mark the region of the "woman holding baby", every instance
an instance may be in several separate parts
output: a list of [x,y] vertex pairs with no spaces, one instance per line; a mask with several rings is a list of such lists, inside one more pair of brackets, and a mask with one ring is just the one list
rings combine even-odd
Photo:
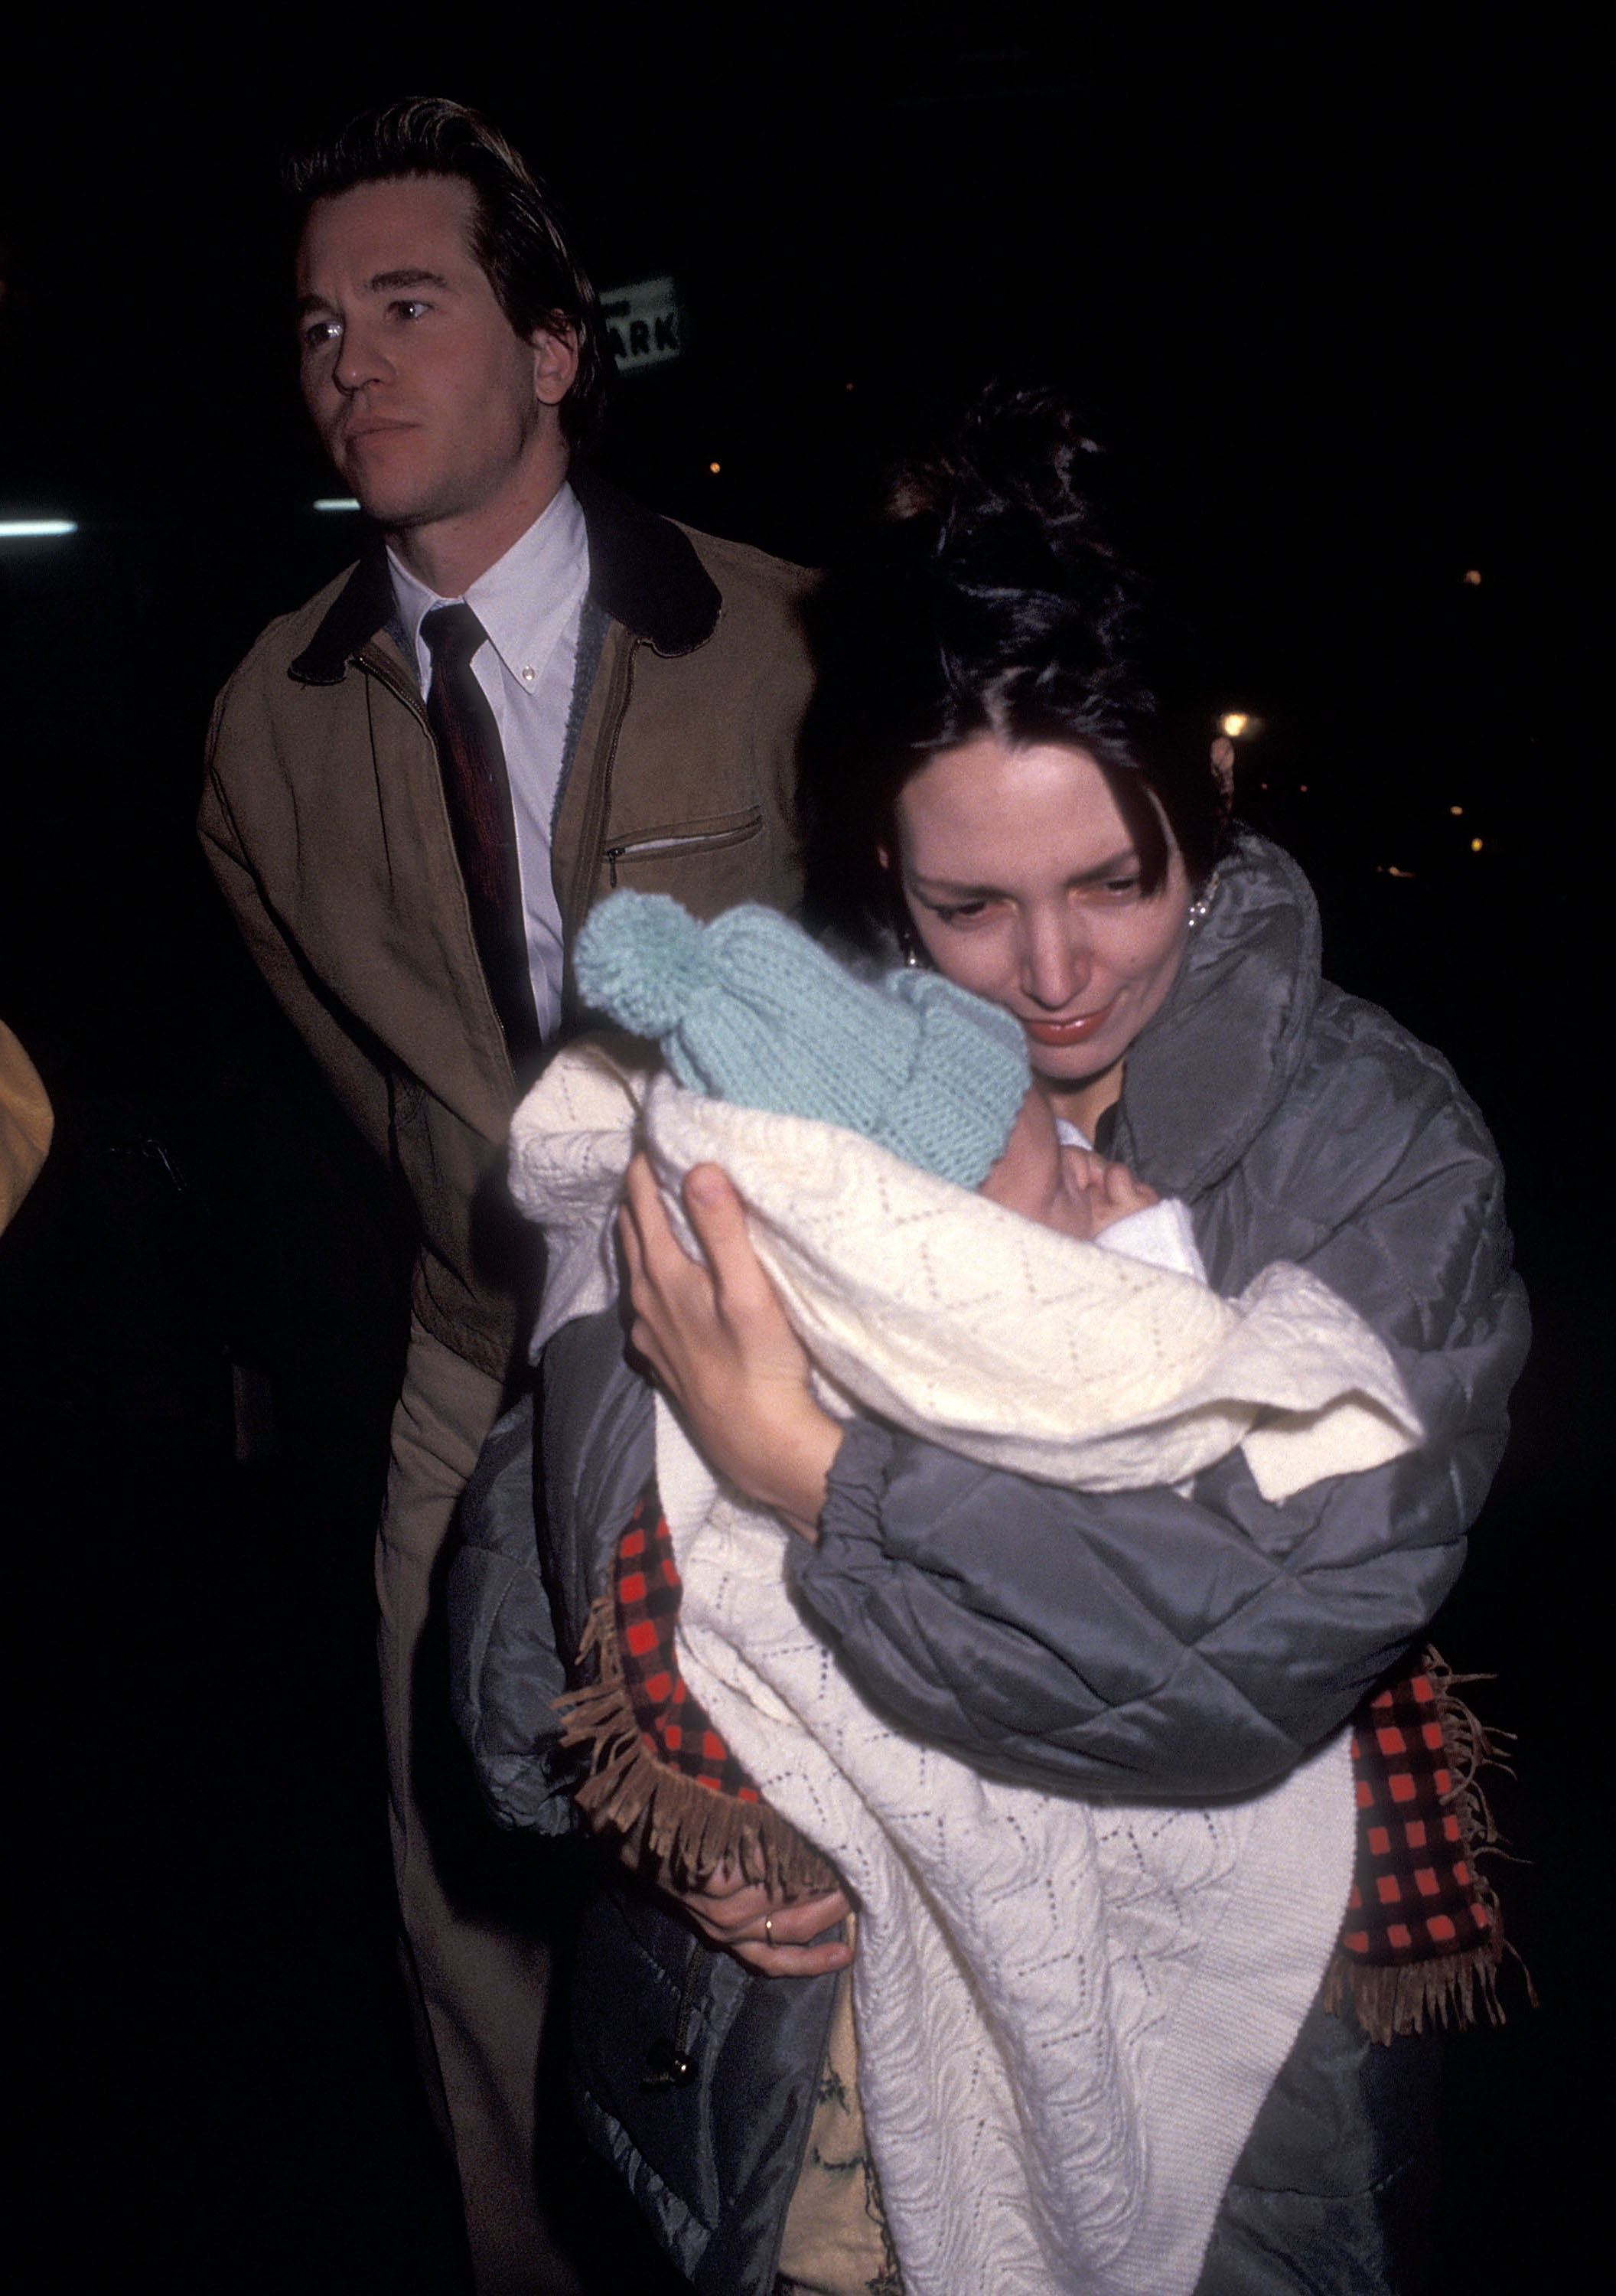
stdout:
[[[1083,1491],[982,1464],[871,1415],[833,1415],[749,1239],[740,1196],[714,1166],[698,1166],[682,1190],[695,1258],[676,1235],[645,1159],[630,1168],[622,1229],[634,1348],[718,1482],[792,1527],[788,1573],[796,1606],[882,1724],[992,1782],[1087,1805],[1219,1815],[1278,1791],[1377,1696],[1398,1701],[1357,1726],[1355,1750],[1442,1723],[1408,1785],[1359,1772],[1356,1798],[1410,1795],[1420,1819],[1364,1832],[1339,1948],[1266,2094],[1230,2141],[1235,2164],[1188,2267],[1100,2243],[1070,2281],[1057,2256],[1016,2284],[1245,2295],[1293,2288],[1364,2295],[1420,2286],[1435,2110],[1437,2021],[1489,1983],[1501,1934],[1465,1858],[1471,1815],[1451,1775],[1464,1718],[1419,1654],[1498,1460],[1527,1332],[1489,1136],[1441,1059],[1320,977],[1318,910],[1293,862],[1228,821],[1228,783],[1201,736],[1164,712],[1139,660],[1135,586],[1090,507],[1094,452],[1057,406],[1027,397],[983,404],[949,457],[908,478],[866,562],[827,599],[825,741],[810,798],[822,874],[877,959],[928,968],[1013,1017],[1059,1139],[1053,1223],[1076,1234],[1166,1198],[1183,1204],[1212,1290],[1231,1299],[1275,1262],[1298,1263],[1347,1303],[1391,1350],[1424,1438],[1387,1464],[1266,1500],[1238,1449],[1179,1486]],[[826,2168],[825,2063],[853,1908],[842,1890],[751,1878],[737,1865],[608,1890],[587,1922],[573,2012],[584,2117],[696,2286],[719,2291],[904,2286],[870,2193],[868,2242],[804,2233],[809,2162]],[[551,1344],[545,1403],[551,1522],[592,1488],[588,1450],[620,1423],[576,1399],[614,1350],[575,1326]],[[1036,1217],[1050,1213],[1047,1140],[1019,1124],[983,1192]],[[627,2061],[646,2024],[672,2024],[676,2079]]]

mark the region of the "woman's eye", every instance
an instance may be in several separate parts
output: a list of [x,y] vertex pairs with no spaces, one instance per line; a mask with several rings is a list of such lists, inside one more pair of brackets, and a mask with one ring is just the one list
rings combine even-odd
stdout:
[[1106,881],[1104,890],[1109,895],[1119,898],[1135,894],[1139,890],[1140,876],[1134,874]]
[[933,906],[933,913],[943,924],[952,924],[963,922],[968,922],[983,914],[987,906],[985,902],[978,901],[948,906]]

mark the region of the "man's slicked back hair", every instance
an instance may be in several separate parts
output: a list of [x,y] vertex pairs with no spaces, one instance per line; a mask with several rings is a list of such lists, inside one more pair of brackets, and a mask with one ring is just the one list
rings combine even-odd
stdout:
[[476,111],[445,98],[423,97],[404,100],[358,115],[329,141],[292,159],[286,178],[305,217],[314,202],[366,184],[403,178],[443,176],[464,181],[474,194],[470,246],[512,328],[526,340],[537,329],[564,327],[576,340],[579,371],[559,411],[564,434],[574,446],[587,439],[598,422],[609,371],[596,291],[571,252],[563,226],[547,191],[504,137]]

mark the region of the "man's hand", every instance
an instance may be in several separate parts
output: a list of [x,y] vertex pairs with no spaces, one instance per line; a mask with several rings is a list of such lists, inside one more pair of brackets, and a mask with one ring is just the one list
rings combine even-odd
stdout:
[[699,1884],[681,1890],[659,1882],[658,1890],[711,1944],[730,1953],[755,1972],[769,1976],[812,1977],[846,1966],[854,1956],[851,1942],[822,1939],[824,1931],[847,1920],[853,1908],[840,1890],[793,1899],[746,1879],[732,1864],[727,1864]]
[[649,1163],[642,1154],[631,1162],[618,1227],[629,1275],[633,1345],[648,1364],[710,1468],[755,1504],[774,1509],[806,1538],[815,1538],[829,1469],[841,1443],[843,1429],[812,1398],[809,1362],[752,1247],[740,1200],[729,1178],[714,1165],[696,1166],[684,1183],[684,1206],[706,1261],[694,1259],[682,1249],[667,1219]]

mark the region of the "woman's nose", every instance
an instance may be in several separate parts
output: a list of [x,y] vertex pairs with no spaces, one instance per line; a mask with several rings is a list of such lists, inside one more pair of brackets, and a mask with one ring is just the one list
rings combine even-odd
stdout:
[[1023,941],[1023,990],[1035,1003],[1052,1013],[1059,1013],[1078,996],[1088,984],[1091,971],[1090,955],[1081,934],[1075,931],[1069,918],[1029,919]]

